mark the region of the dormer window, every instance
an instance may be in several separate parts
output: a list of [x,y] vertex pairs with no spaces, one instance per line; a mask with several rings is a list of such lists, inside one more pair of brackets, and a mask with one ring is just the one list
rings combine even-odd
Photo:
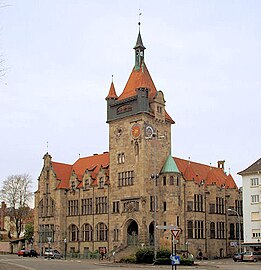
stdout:
[[85,189],[90,188],[90,180],[88,177],[86,180],[85,178],[84,187]]
[[71,189],[74,190],[75,190],[75,181],[72,181],[71,184]]
[[104,188],[104,179],[105,178],[101,177],[99,179],[99,188]]

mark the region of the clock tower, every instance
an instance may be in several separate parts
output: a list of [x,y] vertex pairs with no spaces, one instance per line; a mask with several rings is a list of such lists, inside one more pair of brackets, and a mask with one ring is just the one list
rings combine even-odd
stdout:
[[165,101],[163,92],[157,90],[144,61],[144,53],[145,49],[139,30],[137,41],[134,48],[135,52],[135,64],[133,69],[122,93],[118,96],[115,90],[114,83],[112,82],[107,98],[107,122],[109,125],[109,138],[110,170],[109,174],[110,182],[110,238],[111,246],[116,247],[120,243],[124,245],[130,245],[134,242],[148,244],[154,236],[152,232],[156,231],[150,228],[154,226],[154,194],[156,183],[160,178],[154,176],[158,176],[165,162],[171,151],[171,124],[175,123],[165,110]]

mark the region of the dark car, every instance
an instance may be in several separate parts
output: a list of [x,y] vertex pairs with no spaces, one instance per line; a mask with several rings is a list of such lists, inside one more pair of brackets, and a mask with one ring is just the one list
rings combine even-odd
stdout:
[[30,251],[29,249],[29,252],[27,256],[32,257],[38,257],[38,252],[37,254],[36,250],[31,249]]
[[236,263],[238,261],[243,261],[243,257],[244,253],[237,253],[233,255],[233,259]]
[[38,253],[34,250],[33,249],[29,250],[21,249],[23,250],[21,250],[17,252],[18,256],[29,257],[38,257]]

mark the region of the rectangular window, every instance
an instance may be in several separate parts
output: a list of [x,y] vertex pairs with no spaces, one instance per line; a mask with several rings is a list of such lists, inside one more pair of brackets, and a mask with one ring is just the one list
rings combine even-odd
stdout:
[[134,171],[126,171],[124,172],[119,172],[118,175],[118,186],[129,186],[134,184]]
[[[155,197],[154,196],[150,196],[150,211],[154,211],[155,207],[155,203],[154,199]],[[156,198],[156,211],[158,208],[157,199],[157,195]]]
[[217,230],[217,238],[220,239],[224,239],[225,237],[225,223],[223,222],[217,222],[217,226],[216,224]]
[[224,198],[218,197],[216,199],[216,213],[219,214],[223,214],[225,213],[224,202]]
[[243,214],[242,200],[235,200],[235,209],[241,217]]
[[96,214],[103,214],[108,212],[107,197],[97,197],[96,196],[95,201]]
[[203,195],[199,194],[194,194],[194,211],[198,212],[202,212],[203,210]]
[[165,202],[163,202],[163,211],[167,211],[167,203]]
[[259,178],[251,178],[250,181],[251,181],[251,185],[252,187],[255,186],[259,186]]
[[164,176],[163,179],[163,186],[167,186],[166,185],[167,180],[166,182],[166,176]]
[[113,204],[113,213],[119,213],[120,212],[119,209],[119,201],[114,201]]
[[195,220],[194,223],[194,238],[195,238],[199,239],[204,238],[204,225],[203,221],[197,220]]
[[69,200],[68,203],[68,216],[73,216],[78,215],[78,200]]
[[259,201],[259,195],[251,195],[251,202],[254,203],[258,203]]
[[187,204],[187,211],[189,211],[189,212],[193,211],[193,201],[188,201]]

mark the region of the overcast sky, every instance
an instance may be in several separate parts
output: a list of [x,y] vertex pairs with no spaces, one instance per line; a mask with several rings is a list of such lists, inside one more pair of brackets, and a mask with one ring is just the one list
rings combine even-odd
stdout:
[[138,32],[139,9],[141,9],[141,33],[146,50],[145,61],[155,84],[158,90],[162,90],[165,95],[167,110],[176,123],[172,128],[172,155],[202,163],[216,165],[218,160],[226,160],[225,167],[229,171],[240,186],[242,178],[236,174],[260,158],[261,148],[261,128],[260,124],[261,106],[261,1],[241,0],[107,0],[0,0],[8,5],[0,9],[0,55],[5,60],[6,74],[0,81],[0,129],[1,135],[0,178],[1,182],[11,174],[29,173],[33,179],[35,192],[38,178],[43,165],[42,158],[47,151],[52,155],[53,160],[71,164],[79,158],[108,150],[108,126],[106,122],[106,105],[105,98],[108,93],[113,73],[116,92],[120,94],[126,83],[134,64],[134,48]]

